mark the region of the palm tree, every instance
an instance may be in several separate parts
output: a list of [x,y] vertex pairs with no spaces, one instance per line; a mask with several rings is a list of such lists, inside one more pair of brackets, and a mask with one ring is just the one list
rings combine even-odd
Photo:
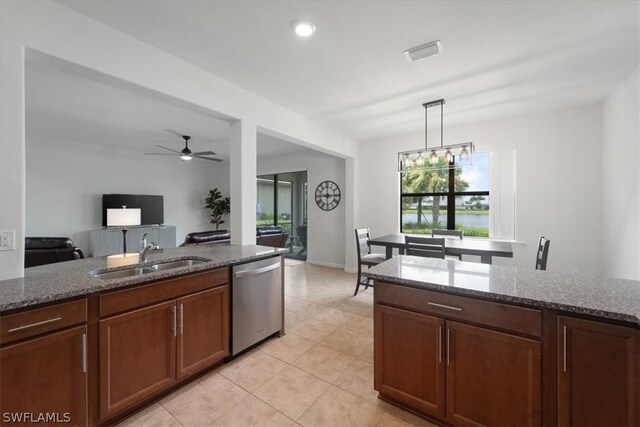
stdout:
[[[414,164],[406,169],[402,176],[402,187],[404,193],[447,193],[449,184],[449,171],[448,164],[445,159],[439,158],[438,162],[434,165],[429,164],[420,166]],[[440,203],[441,195],[434,195],[431,208],[432,212],[432,227],[439,227]],[[469,184],[461,178],[461,169],[457,167],[454,171],[454,188],[455,192],[464,191],[468,188]],[[418,228],[421,228],[423,213],[423,197],[418,197],[417,216]]]

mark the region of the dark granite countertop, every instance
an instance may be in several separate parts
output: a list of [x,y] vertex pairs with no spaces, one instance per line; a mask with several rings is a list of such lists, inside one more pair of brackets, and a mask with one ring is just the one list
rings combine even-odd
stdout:
[[[94,277],[89,273],[104,270],[113,271],[131,268],[131,265],[117,265],[122,259],[111,257],[97,257],[46,265],[25,269],[25,277],[0,281],[0,312],[80,296],[154,280],[243,263],[275,256],[284,253],[286,249],[252,245],[240,245],[218,244],[216,245],[202,245],[163,249],[148,252],[148,261],[143,265],[150,265],[159,261],[174,261],[189,258],[197,258],[206,262],[187,267],[178,268],[123,278],[106,280]],[[137,264],[137,254],[132,254],[133,262]]]
[[534,307],[555,309],[561,311],[629,322],[640,326],[640,281],[600,278],[579,274],[517,269],[512,267],[399,255],[363,272],[364,276],[374,279],[412,287],[444,292],[464,296],[478,297],[490,300],[522,304]]

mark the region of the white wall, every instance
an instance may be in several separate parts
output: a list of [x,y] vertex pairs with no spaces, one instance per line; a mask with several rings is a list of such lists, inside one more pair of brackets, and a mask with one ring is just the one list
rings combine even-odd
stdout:
[[613,277],[640,280],[640,111],[639,104],[640,82],[640,66],[605,100],[603,110],[603,192],[602,196],[603,222],[603,275]]
[[[345,268],[345,197],[351,197],[345,193],[345,160],[318,152],[309,152],[296,153],[258,158],[257,165],[259,175],[307,170],[308,192],[308,226],[307,235],[308,241],[307,262],[333,267]],[[326,180],[332,180],[340,187],[342,195],[341,203],[333,211],[322,211],[315,202],[315,192],[317,185]]]
[[[477,145],[477,152],[489,149],[516,148],[516,239],[525,245],[514,244],[514,260],[494,258],[496,264],[508,264],[527,269],[534,268],[535,250],[539,236],[543,235],[551,240],[548,270],[580,271],[599,275],[602,271],[601,248],[602,212],[601,157],[602,107],[597,105],[452,127],[446,126],[446,107],[444,131],[445,144],[472,141]],[[358,182],[360,203],[357,227],[370,226],[373,236],[399,232],[399,178],[396,161],[398,152],[424,147],[424,133],[392,138],[361,142],[360,149]],[[430,141],[440,140],[435,136],[430,133]]]
[[[98,145],[60,142],[27,135],[26,156],[26,236],[60,236],[69,237],[88,254],[88,230],[101,228],[102,220],[102,194],[155,194],[164,196],[164,211],[165,225],[176,225],[176,244],[182,243],[187,233],[215,229],[209,222],[208,211],[204,209],[204,200],[211,188],[218,187],[224,195],[229,195],[229,165],[196,160],[181,163],[178,157],[146,156],[139,152]],[[222,226],[228,228],[228,222]]]
[[[16,231],[16,251],[0,251],[0,280],[23,276],[25,218],[24,55],[27,48],[94,70],[109,78],[145,90],[147,95],[152,94],[159,98],[177,100],[213,113],[232,122],[240,120],[251,125],[245,129],[259,129],[318,150],[349,158],[355,155],[358,145],[352,140],[247,90],[232,84],[188,63],[52,1],[5,1],[0,1],[0,123],[0,229]],[[232,145],[232,162],[241,162],[248,178],[255,175],[255,154],[243,156],[246,147],[252,147],[249,140],[235,151]],[[240,183],[235,179],[231,193],[242,197],[231,197],[238,202],[241,198],[243,209],[255,188],[255,182],[248,179]],[[255,224],[255,216],[241,216],[242,210],[233,225],[238,228],[234,235],[249,241]],[[245,133],[243,139],[256,137]]]

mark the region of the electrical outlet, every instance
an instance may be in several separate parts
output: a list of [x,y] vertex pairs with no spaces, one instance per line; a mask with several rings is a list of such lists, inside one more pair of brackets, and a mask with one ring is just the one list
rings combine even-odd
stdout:
[[15,250],[15,231],[11,230],[12,231],[0,231],[0,251],[11,251]]

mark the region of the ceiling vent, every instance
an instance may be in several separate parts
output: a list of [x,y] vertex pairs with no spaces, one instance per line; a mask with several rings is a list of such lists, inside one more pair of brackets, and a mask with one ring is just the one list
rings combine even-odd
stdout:
[[412,62],[442,53],[442,45],[440,40],[436,41],[430,42],[404,51],[405,55],[406,55],[410,62]]

